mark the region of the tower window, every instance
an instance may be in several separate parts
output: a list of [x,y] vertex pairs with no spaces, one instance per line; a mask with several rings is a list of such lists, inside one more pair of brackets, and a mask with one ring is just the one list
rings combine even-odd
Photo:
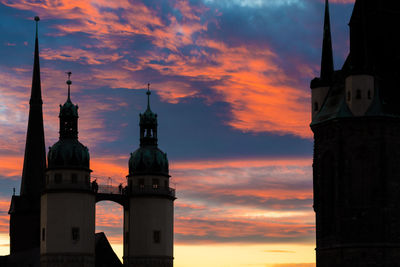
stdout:
[[72,173],[71,176],[71,182],[72,184],[76,184],[77,182],[77,174],[76,173]]
[[80,237],[79,228],[77,227],[72,227],[72,240],[74,241],[78,241]]
[[159,243],[161,242],[161,234],[159,230],[155,230],[154,232],[153,230],[153,242],[158,244]]
[[351,99],[351,93],[349,90],[347,93],[347,101],[350,101]]
[[169,186],[168,180],[165,180],[164,183],[164,187],[166,188],[170,187]]
[[368,99],[371,99],[371,92],[372,91],[368,90]]
[[318,111],[319,109],[318,102],[315,102],[314,105],[314,111]]
[[55,176],[55,182],[56,184],[60,184],[62,181],[62,174],[60,173],[56,173]]
[[139,182],[139,187],[142,188],[144,188],[144,179],[139,179],[138,184]]
[[153,179],[152,182],[153,189],[157,189],[159,186],[159,179]]
[[361,99],[362,98],[361,95],[361,90],[359,89],[357,89],[356,94],[356,99]]
[[42,228],[42,241],[45,241],[45,228]]
[[85,177],[85,181],[86,185],[90,186],[90,179],[89,175],[86,175]]

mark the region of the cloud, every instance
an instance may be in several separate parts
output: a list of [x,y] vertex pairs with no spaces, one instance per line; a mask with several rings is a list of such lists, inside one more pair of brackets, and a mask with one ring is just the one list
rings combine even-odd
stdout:
[[[231,114],[224,120],[227,125],[244,132],[259,133],[268,132],[280,135],[290,134],[304,138],[311,138],[311,133],[307,126],[309,119],[308,105],[301,100],[310,96],[304,90],[293,85],[292,78],[287,75],[277,59],[276,51],[267,43],[262,45],[250,43],[231,44],[227,41],[209,36],[214,34],[211,25],[218,25],[222,11],[200,3],[195,4],[184,0],[164,3],[167,8],[162,12],[139,1],[134,4],[127,1],[112,3],[101,1],[94,3],[87,1],[59,1],[55,4],[47,2],[3,1],[7,6],[19,9],[32,10],[43,15],[44,19],[51,20],[62,18],[66,19],[63,25],[55,24],[50,34],[75,39],[77,34],[85,36],[80,42],[84,47],[75,45],[71,46],[60,46],[56,48],[43,48],[42,55],[43,59],[54,62],[72,62],[88,65],[87,74],[92,80],[85,79],[86,84],[135,89],[141,88],[147,82],[142,71],[154,71],[161,76],[155,84],[162,99],[171,103],[178,103],[188,97],[202,97],[207,103],[213,99],[209,94],[210,89],[216,98],[229,104]],[[193,81],[202,81],[208,85],[207,92],[193,86]],[[298,63],[298,70],[311,69]],[[306,71],[303,76],[310,75]]]
[[2,198],[0,200],[0,233],[8,233],[9,227],[9,218],[8,211],[10,206],[9,201],[9,200]]

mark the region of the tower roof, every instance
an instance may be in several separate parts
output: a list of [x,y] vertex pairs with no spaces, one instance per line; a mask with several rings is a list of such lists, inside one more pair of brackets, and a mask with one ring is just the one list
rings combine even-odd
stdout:
[[150,88],[150,84],[148,84],[148,89],[146,93],[147,97],[147,108],[144,113],[139,115],[140,117],[140,132],[141,130],[140,146],[157,146],[157,125],[158,127],[157,118],[157,114],[153,112],[152,111],[150,107],[150,97],[151,93]]
[[324,21],[323,40],[322,53],[321,62],[321,66],[320,79],[324,82],[328,83],[331,81],[334,70],[333,54],[332,47],[331,29],[330,24],[329,1],[327,0],[325,2],[325,14]]
[[29,115],[25,151],[24,162],[22,174],[20,195],[35,199],[39,205],[40,199],[40,195],[44,185],[44,174],[46,167],[45,146],[43,122],[41,87],[40,74],[38,35],[38,27],[39,17],[35,17],[36,25],[35,47],[34,58],[32,84],[31,91]]
[[142,114],[140,114],[140,148],[131,154],[129,161],[129,175],[141,175],[152,174],[168,176],[169,170],[167,155],[158,148],[157,127],[158,126],[157,119],[157,115],[151,111],[150,104],[150,84],[148,84],[147,97],[147,110]]
[[66,168],[90,170],[89,165],[90,158],[88,148],[78,141],[78,106],[73,104],[70,98],[70,87],[72,83],[70,79],[72,72],[67,72],[68,76],[68,79],[66,83],[68,86],[68,94],[67,99],[64,105],[60,105],[60,111],[59,115],[60,121],[60,136],[59,141],[54,144],[49,150],[48,157],[48,168],[55,168],[66,169]]

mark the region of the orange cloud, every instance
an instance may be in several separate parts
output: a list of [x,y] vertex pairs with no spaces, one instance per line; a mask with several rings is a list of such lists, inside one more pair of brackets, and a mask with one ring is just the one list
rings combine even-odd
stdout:
[[[311,138],[311,131],[307,128],[310,118],[308,105],[299,100],[310,96],[304,90],[286,85],[292,80],[285,73],[274,61],[277,56],[266,47],[262,49],[257,47],[230,47],[223,43],[199,38],[196,43],[202,50],[191,55],[175,54],[160,54],[156,53],[141,59],[164,75],[173,75],[178,73],[182,76],[198,80],[218,81],[217,85],[211,86],[222,96],[224,101],[230,104],[233,118],[226,123],[233,127],[246,132],[272,132],[278,134],[285,134],[290,133],[305,138]],[[169,95],[160,90],[160,95],[166,100],[170,100]],[[218,50],[218,53],[207,51],[210,49]],[[152,62],[163,62],[163,64],[157,64]],[[205,57],[210,63],[204,62]]]
[[[94,42],[86,45],[85,49],[66,47],[56,49],[44,49],[42,54],[45,59],[83,62],[92,66],[105,65],[114,62],[114,66],[109,70],[90,68],[89,76],[95,78],[88,83],[110,86],[112,88],[142,88],[143,85],[135,80],[132,70],[142,70],[149,67],[159,71],[164,76],[182,76],[182,81],[170,81],[155,83],[155,88],[164,101],[175,103],[186,97],[200,96],[209,101],[213,101],[191,85],[189,81],[207,81],[215,84],[210,86],[220,98],[231,106],[231,115],[226,124],[236,129],[246,132],[270,132],[281,135],[290,134],[305,138],[313,136],[307,126],[310,120],[308,104],[300,100],[309,97],[308,91],[291,85],[292,80],[276,62],[277,55],[268,47],[256,47],[249,44],[237,46],[231,46],[223,42],[209,39],[205,36],[209,21],[201,21],[201,15],[210,10],[204,5],[196,6],[185,0],[174,1],[174,8],[180,11],[183,17],[179,22],[173,14],[167,14],[168,22],[161,19],[159,11],[151,9],[139,1],[132,3],[125,0],[114,3],[107,1],[90,2],[86,0],[60,1],[55,4],[51,2],[33,2],[25,0],[12,1],[1,1],[6,5],[19,9],[32,10],[49,18],[63,18],[71,21],[66,25],[57,25],[58,34],[63,35],[82,32],[87,33]],[[117,51],[124,39],[137,36],[141,36],[149,40],[155,47],[140,56],[135,64],[130,63]],[[187,54],[182,52],[190,46],[196,46]],[[89,49],[103,48],[100,54]],[[303,71],[311,68],[297,67]],[[301,75],[310,75],[308,72]]]

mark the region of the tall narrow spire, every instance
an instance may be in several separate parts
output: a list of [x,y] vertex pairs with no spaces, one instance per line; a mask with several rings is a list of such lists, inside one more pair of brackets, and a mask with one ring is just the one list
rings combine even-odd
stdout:
[[329,82],[331,81],[334,70],[333,55],[332,46],[331,31],[330,22],[329,5],[329,1],[327,0],[325,2],[325,16],[324,21],[323,42],[322,51],[321,66],[321,70],[320,77],[323,82]]
[[22,175],[20,195],[33,199],[32,204],[35,206],[40,204],[40,195],[44,185],[44,174],[46,166],[44,133],[43,120],[42,103],[40,73],[39,57],[38,34],[38,23],[40,19],[36,15],[35,19],[36,25],[35,50],[31,93],[29,115],[25,151],[24,162]]

